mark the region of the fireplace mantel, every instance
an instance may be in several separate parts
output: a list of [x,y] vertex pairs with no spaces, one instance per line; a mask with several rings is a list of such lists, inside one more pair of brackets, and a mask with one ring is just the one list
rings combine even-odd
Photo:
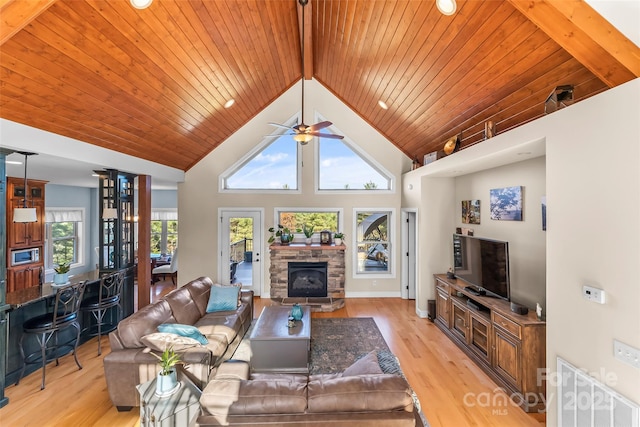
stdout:
[[[287,304],[299,303],[310,305],[313,311],[334,311],[344,306],[345,290],[345,253],[346,247],[342,245],[330,245],[312,244],[310,245],[294,243],[288,245],[270,244],[270,274],[271,284],[270,291],[271,299],[278,303]],[[289,298],[288,293],[288,262],[327,262],[327,297]]]

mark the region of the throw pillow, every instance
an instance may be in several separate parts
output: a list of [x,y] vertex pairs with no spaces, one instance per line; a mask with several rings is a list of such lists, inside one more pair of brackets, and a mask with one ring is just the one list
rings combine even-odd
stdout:
[[149,348],[158,351],[163,351],[169,347],[175,351],[180,351],[201,345],[200,342],[192,338],[171,333],[158,332],[142,336],[141,341]]
[[240,287],[235,285],[223,286],[215,285],[211,287],[210,294],[206,310],[207,313],[222,311],[236,310],[239,305],[239,299]]
[[345,369],[342,374],[343,377],[352,376],[364,375],[381,374],[383,373],[378,362],[376,351],[372,351],[365,356],[356,361],[350,366]]
[[163,332],[176,334],[184,337],[188,337],[192,338],[196,340],[201,344],[207,344],[208,342],[207,338],[194,326],[190,325],[178,324],[170,323],[166,323],[158,326],[158,331]]

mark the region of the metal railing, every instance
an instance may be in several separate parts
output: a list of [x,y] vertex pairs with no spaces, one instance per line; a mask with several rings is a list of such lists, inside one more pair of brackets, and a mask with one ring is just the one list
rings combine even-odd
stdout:
[[253,243],[253,239],[248,238],[244,238],[230,244],[230,261],[233,262],[252,262]]

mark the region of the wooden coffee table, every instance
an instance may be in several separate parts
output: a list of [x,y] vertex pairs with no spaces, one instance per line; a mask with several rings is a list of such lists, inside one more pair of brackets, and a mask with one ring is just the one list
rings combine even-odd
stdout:
[[309,359],[311,328],[310,308],[303,305],[303,316],[301,320],[296,322],[295,327],[289,328],[287,324],[291,306],[266,306],[263,310],[250,335],[250,341],[252,353],[250,365],[253,372],[261,372],[309,373]]

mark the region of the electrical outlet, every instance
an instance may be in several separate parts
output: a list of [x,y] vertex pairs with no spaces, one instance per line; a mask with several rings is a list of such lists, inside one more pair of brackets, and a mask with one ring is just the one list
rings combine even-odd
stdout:
[[640,369],[640,350],[614,339],[614,354],[615,358],[620,360],[633,366],[636,368]]
[[604,290],[585,285],[584,284],[582,293],[584,298],[590,301],[595,302],[601,304],[605,304],[605,292]]

